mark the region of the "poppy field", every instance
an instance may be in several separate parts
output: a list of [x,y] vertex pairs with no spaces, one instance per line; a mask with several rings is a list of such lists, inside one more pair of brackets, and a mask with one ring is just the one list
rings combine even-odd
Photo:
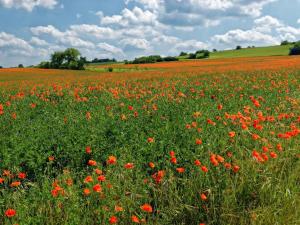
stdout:
[[[71,71],[32,69],[0,69],[0,224],[54,224],[91,224],[218,225],[300,225],[300,58],[284,56],[191,61],[139,65],[137,69],[123,72]],[[125,68],[133,65],[117,65]]]

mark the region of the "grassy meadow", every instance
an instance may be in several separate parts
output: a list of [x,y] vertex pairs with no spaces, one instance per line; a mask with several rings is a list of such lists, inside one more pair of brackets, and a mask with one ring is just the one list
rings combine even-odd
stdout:
[[0,224],[11,225],[47,224],[56,225],[94,224],[209,225],[299,225],[300,219],[300,57],[262,57],[159,63],[151,65],[112,65],[114,72],[107,72],[105,65],[99,65],[87,71],[73,71],[30,69],[1,69],[0,75]]

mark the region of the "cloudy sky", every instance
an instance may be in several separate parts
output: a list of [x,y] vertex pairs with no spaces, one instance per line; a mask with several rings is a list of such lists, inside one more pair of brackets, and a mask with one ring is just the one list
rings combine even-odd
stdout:
[[131,59],[137,56],[153,54],[170,55],[176,55],[182,51],[194,51],[200,49],[228,49],[239,45],[246,46],[251,45],[260,46],[277,44],[284,40],[296,41],[300,39],[300,0],[108,0],[0,0],[0,66],[15,66],[20,63],[26,65],[35,64],[43,60],[48,60],[52,52],[70,47],[78,48],[84,56],[90,59],[95,57],[99,58],[114,57],[118,59]]

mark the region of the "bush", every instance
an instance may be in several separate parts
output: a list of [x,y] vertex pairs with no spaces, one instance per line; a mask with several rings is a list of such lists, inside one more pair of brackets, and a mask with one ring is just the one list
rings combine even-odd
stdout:
[[196,54],[196,59],[201,59],[208,58],[210,54],[211,53],[207,50],[202,50],[198,51],[194,54]]
[[300,41],[296,43],[290,50],[289,56],[290,55],[300,55]]
[[163,61],[167,62],[174,61],[178,61],[178,58],[170,56],[166,56],[168,57],[164,57],[163,60]]
[[18,67],[19,68],[24,68],[23,64],[19,64]]
[[107,70],[109,71],[107,72],[113,72],[113,68],[111,67],[110,66]]
[[0,70],[1,69],[4,67],[0,66]]
[[236,50],[241,50],[242,48],[242,47],[238,45],[236,48]]

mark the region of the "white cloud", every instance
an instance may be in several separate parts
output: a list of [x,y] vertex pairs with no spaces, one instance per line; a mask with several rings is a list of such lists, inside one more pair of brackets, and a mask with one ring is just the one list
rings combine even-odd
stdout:
[[7,8],[20,8],[24,9],[28,11],[32,11],[35,7],[41,7],[45,8],[52,9],[57,5],[57,1],[55,0],[0,0],[0,4]]
[[300,25],[300,17],[297,21],[297,23],[299,23]]
[[115,55],[117,55],[122,54],[120,55],[124,56],[124,53],[122,49],[116,47],[106,43],[100,43],[96,46],[102,50],[107,51],[105,52],[111,53]]
[[148,10],[143,11],[140,7],[135,7],[131,10],[130,10],[126,8],[122,10],[121,15],[105,16],[102,15],[98,13],[100,15],[101,19],[101,24],[104,25],[113,25],[111,24],[128,27],[127,26],[139,25],[143,24],[144,25],[154,25],[158,23],[157,20],[157,16],[152,12]]
[[277,0],[126,0],[125,3],[135,2],[141,5],[146,9],[148,9],[156,15],[160,23],[172,25],[177,26],[206,26],[206,27],[218,25],[222,19],[227,18],[252,17],[257,17],[261,15],[264,6]]
[[245,30],[235,29],[237,30],[232,30],[222,35],[216,35],[212,37],[213,41],[218,43],[228,45],[247,44],[260,44],[258,45],[267,44],[273,45],[274,44],[279,44],[280,42],[279,40],[271,35],[265,34],[260,32],[256,30]]
[[44,40],[40,39],[37,37],[32,37],[30,41],[30,42],[32,45],[41,46],[47,46],[50,44],[48,43]]
[[271,16],[266,16],[259,18],[255,20],[254,21],[255,25],[256,25],[255,29],[258,31],[263,32],[270,32],[275,28],[284,26],[282,22],[281,22],[277,19]]
[[176,52],[177,53],[180,51],[194,52],[194,51],[203,49],[207,49],[209,47],[208,44],[195,40],[189,40],[185,41],[181,41],[176,44],[175,43],[174,50],[177,50],[174,53]]
[[19,49],[27,51],[32,51],[32,46],[27,43],[27,42],[22,39],[15,37],[14,35],[3,32],[0,32],[0,48],[3,49]]
[[122,40],[121,39],[120,43],[123,47],[130,51],[131,50],[149,50],[150,48],[150,44],[146,39],[142,39],[126,38]]

